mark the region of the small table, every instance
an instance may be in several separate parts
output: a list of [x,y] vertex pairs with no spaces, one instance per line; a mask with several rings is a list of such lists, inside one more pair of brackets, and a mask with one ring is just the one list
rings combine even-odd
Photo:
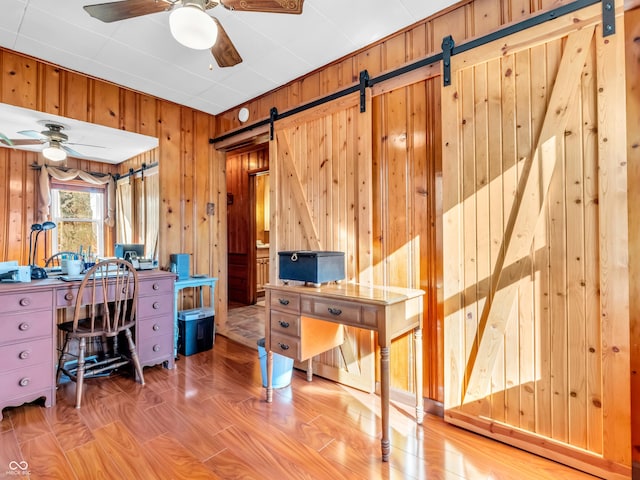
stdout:
[[178,299],[180,290],[191,287],[200,287],[200,307],[204,306],[204,299],[202,287],[210,286],[210,305],[215,316],[215,294],[214,296],[215,285],[218,279],[215,277],[204,277],[198,276],[196,277],[190,277],[186,279],[176,280],[174,290],[174,358],[177,357],[179,328],[178,327]]
[[383,461],[388,461],[390,452],[389,402],[390,392],[390,346],[393,339],[413,330],[415,353],[414,357],[416,401],[416,422],[421,425],[424,417],[422,353],[422,310],[424,290],[390,287],[377,287],[346,283],[335,285],[326,285],[318,287],[300,286],[266,285],[265,348],[267,352],[267,383],[266,394],[267,402],[272,402],[273,351],[281,355],[300,361],[308,360],[313,356],[341,345],[343,341],[342,325],[377,331],[380,350],[380,365],[382,434],[381,447]]

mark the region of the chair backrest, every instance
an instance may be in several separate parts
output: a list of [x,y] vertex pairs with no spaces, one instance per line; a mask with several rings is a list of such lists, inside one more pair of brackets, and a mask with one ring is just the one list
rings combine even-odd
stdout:
[[107,336],[114,336],[126,328],[131,327],[135,324],[138,289],[138,273],[130,262],[120,259],[110,259],[98,263],[87,271],[79,286],[74,314],[73,330],[77,331],[80,320],[87,320],[82,324],[85,328],[90,327],[91,332],[100,332]]
[[62,251],[56,253],[52,255],[46,260],[45,267],[61,266],[61,260],[63,255],[69,255],[67,256],[76,255],[76,252],[66,251]]

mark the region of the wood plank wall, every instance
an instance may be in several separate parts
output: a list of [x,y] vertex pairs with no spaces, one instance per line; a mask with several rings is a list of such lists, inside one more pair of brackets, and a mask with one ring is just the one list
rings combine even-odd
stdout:
[[[208,139],[215,135],[215,122],[213,116],[57,67],[2,48],[0,52],[0,102],[159,138],[157,157],[160,167],[160,231],[159,260],[161,266],[168,266],[170,253],[190,253],[192,271],[226,279],[226,194],[224,158],[219,156],[209,144]],[[25,263],[28,250],[28,234],[37,212],[34,171],[28,165],[43,158],[38,154],[0,149],[0,195],[6,207],[0,210],[0,259],[18,259]],[[111,166],[94,162],[68,160],[68,165],[93,171],[117,173],[150,159],[143,156],[122,166]],[[226,280],[216,286],[216,321],[226,319]],[[207,203],[214,203],[213,216],[207,213]]]

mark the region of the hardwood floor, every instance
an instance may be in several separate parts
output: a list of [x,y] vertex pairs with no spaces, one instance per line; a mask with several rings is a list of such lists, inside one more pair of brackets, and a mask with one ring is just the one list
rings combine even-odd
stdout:
[[588,479],[593,477],[541,458],[445,424],[441,418],[427,415],[423,426],[415,425],[410,407],[391,404],[392,450],[390,463],[380,462],[379,398],[318,378],[308,384],[305,372],[294,371],[292,386],[274,391],[274,403],[266,404],[256,350],[218,336],[212,350],[180,359],[172,371],[160,367],[144,368],[146,386],[139,385],[126,375],[87,382],[82,409],[73,409],[74,384],[59,387],[56,407],[33,405],[5,409],[0,428],[0,478],[16,478],[24,466],[33,479],[269,479],[525,479]]

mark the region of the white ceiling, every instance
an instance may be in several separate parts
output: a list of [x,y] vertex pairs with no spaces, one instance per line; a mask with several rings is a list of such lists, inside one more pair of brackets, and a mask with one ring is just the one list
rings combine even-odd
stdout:
[[104,23],[89,16],[82,7],[86,5],[102,3],[106,0],[2,0],[2,14],[0,18],[0,46],[30,55],[61,66],[212,114],[218,114],[284,84],[431,15],[456,2],[452,0],[305,0],[302,15],[229,11],[220,6],[207,11],[220,21],[242,57],[244,61],[235,67],[219,68],[208,51],[191,50],[177,43],[170,34],[168,23],[169,11],[112,23]]

